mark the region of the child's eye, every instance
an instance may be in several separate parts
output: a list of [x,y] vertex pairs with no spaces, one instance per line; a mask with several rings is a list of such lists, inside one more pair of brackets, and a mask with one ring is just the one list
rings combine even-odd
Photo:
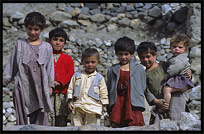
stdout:
[[34,28],[34,31],[39,31],[41,29],[37,28]]
[[65,42],[65,40],[61,39],[60,38],[60,42]]

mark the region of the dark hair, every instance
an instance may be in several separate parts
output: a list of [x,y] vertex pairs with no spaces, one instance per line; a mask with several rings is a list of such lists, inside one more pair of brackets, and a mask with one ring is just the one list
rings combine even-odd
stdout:
[[63,29],[59,28],[56,28],[52,30],[49,32],[49,39],[51,39],[53,37],[63,37],[65,39],[65,43],[67,39],[67,35],[66,33]]
[[127,37],[121,37],[123,38],[119,38],[116,42],[114,47],[116,55],[119,51],[127,51],[131,54],[134,54],[135,50],[135,45],[134,40],[131,39]]
[[96,56],[99,62],[99,52],[94,48],[89,48],[85,49],[82,53],[82,61],[87,57]]
[[180,35],[175,35],[171,38],[170,42],[170,46],[171,46],[178,43],[183,42],[184,46],[186,49],[187,51],[189,49],[191,44],[190,43],[190,39],[188,38],[189,37],[184,34],[178,34]]
[[27,29],[28,25],[32,25],[32,26],[36,25],[40,27],[41,31],[45,26],[46,24],[45,17],[43,15],[38,12],[30,12],[32,13],[28,13],[25,18],[24,21],[24,23]]
[[144,53],[151,53],[152,55],[156,55],[157,53],[157,48],[153,42],[141,42],[137,48],[137,52],[139,56]]

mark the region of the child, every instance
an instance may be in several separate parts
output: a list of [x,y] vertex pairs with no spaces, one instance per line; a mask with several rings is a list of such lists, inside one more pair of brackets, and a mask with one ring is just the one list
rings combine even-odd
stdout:
[[49,122],[51,126],[59,126],[64,127],[62,126],[67,126],[68,121],[67,119],[68,115],[67,98],[66,92],[67,92],[68,85],[74,72],[74,63],[71,57],[71,56],[68,55],[63,53],[62,50],[65,44],[66,44],[67,36],[66,32],[63,29],[59,28],[55,28],[49,32],[49,41],[52,46],[53,50],[54,60],[54,67],[55,79],[54,83],[55,87],[53,91],[53,93],[51,97],[51,101],[54,108],[54,110],[53,112],[49,114]]
[[176,91],[181,91],[183,92],[190,88],[194,87],[194,86],[193,82],[184,75],[190,67],[190,65],[188,57],[187,58],[188,54],[187,53],[190,46],[190,40],[186,35],[182,34],[178,35],[173,36],[170,42],[170,45],[171,51],[173,55],[168,61],[169,61],[169,67],[167,68],[167,72],[164,79],[167,80],[164,84],[163,92],[164,98],[168,104],[169,104],[171,97],[171,93],[178,92]]
[[31,124],[42,125],[48,125],[48,114],[52,109],[50,101],[49,90],[52,94],[52,89],[54,86],[54,65],[53,60],[52,48],[50,44],[41,40],[40,40],[39,36],[44,28],[46,23],[45,19],[43,15],[37,12],[32,12],[27,14],[24,21],[28,37],[28,39],[19,39],[16,43],[14,48],[11,54],[11,56],[4,70],[3,75],[3,86],[7,86],[15,77],[15,83],[14,87],[13,98],[16,114],[16,125],[24,125],[28,124],[28,116]]
[[170,111],[166,112],[162,114],[158,113],[159,108],[165,111],[167,108],[168,110],[169,105],[163,98],[162,87],[161,82],[162,82],[168,66],[168,62],[161,61],[158,63],[156,62],[157,54],[157,48],[153,42],[141,42],[137,48],[137,52],[141,62],[146,68],[146,74],[147,90],[145,91],[145,95],[148,103],[153,106],[151,111],[150,123],[148,124],[153,124],[159,122],[159,120],[166,118],[174,120],[178,119],[180,113],[185,111],[186,102],[182,92],[173,93],[171,102],[170,107]]
[[141,65],[136,63],[132,60],[131,59],[134,54],[135,50],[135,44],[133,40],[127,37],[123,37],[118,39],[115,44],[115,52],[117,56],[120,63],[118,63],[109,68],[107,74],[107,84],[109,99],[109,112],[111,124],[111,127],[116,127],[139,126],[145,126],[142,111],[146,110],[145,109],[144,100],[144,94],[146,87],[146,78],[145,71]]
[[104,78],[101,74],[97,73],[96,68],[99,62],[99,54],[97,50],[93,48],[88,48],[83,51],[82,56],[82,63],[85,69],[84,71],[75,73],[72,78],[68,89],[68,107],[71,112],[72,109],[71,120],[71,125],[74,126],[80,126],[84,125],[93,124],[100,125],[100,118],[102,114],[103,107],[107,105],[108,103],[108,98],[107,89]]

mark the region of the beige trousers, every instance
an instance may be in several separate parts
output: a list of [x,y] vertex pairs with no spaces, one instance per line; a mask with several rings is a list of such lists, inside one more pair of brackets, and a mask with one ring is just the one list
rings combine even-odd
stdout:
[[89,125],[91,124],[100,125],[100,115],[96,114],[91,114],[87,113],[80,108],[76,108],[75,111],[75,113],[72,113],[71,116],[71,126],[76,126]]

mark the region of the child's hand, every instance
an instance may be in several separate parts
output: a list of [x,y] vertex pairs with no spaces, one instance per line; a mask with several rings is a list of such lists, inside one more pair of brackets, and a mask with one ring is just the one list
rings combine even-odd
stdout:
[[72,111],[72,107],[70,103],[68,103],[68,112],[71,112]]
[[155,99],[154,102],[157,106],[158,107],[160,108],[166,106],[165,103],[167,102],[163,99]]
[[58,81],[54,81],[54,86],[56,87],[61,85]]
[[192,73],[191,69],[188,69],[186,74],[184,75],[189,79],[191,79],[192,75]]
[[49,95],[52,95],[53,91],[51,87],[49,89]]
[[167,110],[169,109],[169,104],[165,102],[164,101],[162,108],[162,109]]

